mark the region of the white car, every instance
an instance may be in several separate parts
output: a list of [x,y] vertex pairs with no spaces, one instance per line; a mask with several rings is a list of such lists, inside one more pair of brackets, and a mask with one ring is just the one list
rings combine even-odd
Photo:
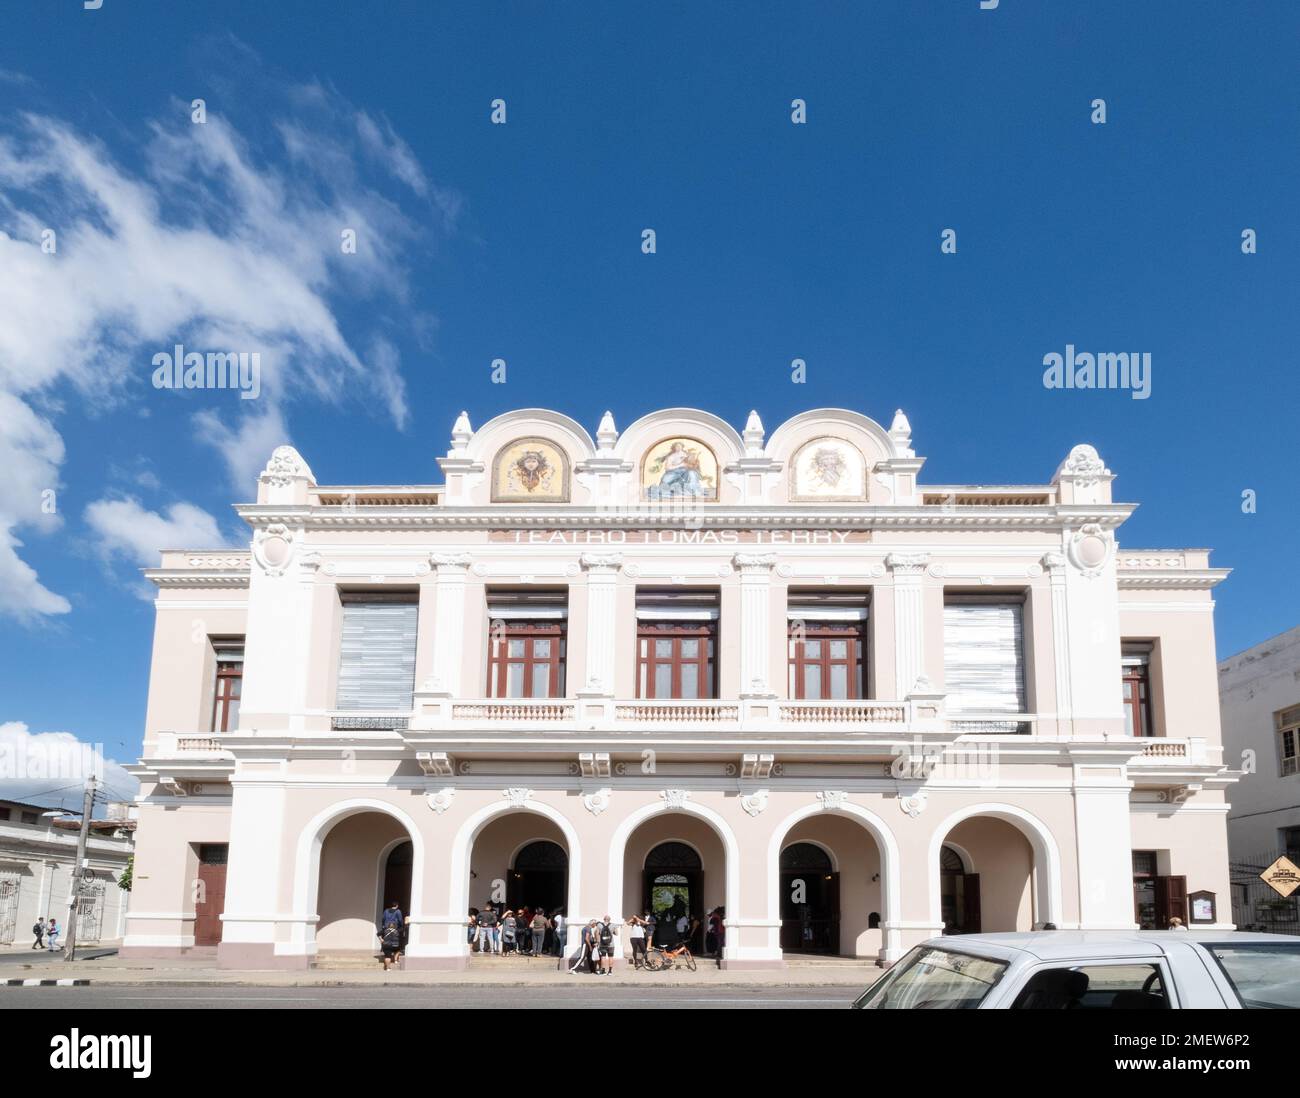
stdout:
[[1039,931],[1035,932],[949,936],[931,939],[910,951],[853,1004],[854,1009],[1185,1009],[1300,1008],[1300,937],[1258,933],[1173,931]]

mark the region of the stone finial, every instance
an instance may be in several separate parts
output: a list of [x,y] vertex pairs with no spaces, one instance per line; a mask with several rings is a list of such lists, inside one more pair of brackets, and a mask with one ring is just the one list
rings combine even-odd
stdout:
[[278,447],[274,450],[265,469],[261,473],[259,479],[272,487],[280,488],[289,486],[293,479],[303,479],[315,486],[316,481],[312,472],[305,461],[294,447],[286,444]]
[[603,452],[613,451],[618,438],[618,431],[611,411],[606,410],[601,418],[597,433],[598,449]]
[[747,457],[761,457],[763,451],[765,432],[762,422],[756,410],[750,410],[743,433],[743,438]]
[[457,418],[453,426],[451,439],[452,443],[451,453],[458,455],[464,454],[469,443],[473,436],[473,430],[467,412],[463,410]]
[[901,408],[896,410],[894,417],[889,430],[889,435],[903,456],[912,456],[911,441],[911,427],[910,422]]
[[1095,448],[1087,443],[1074,446],[1067,457],[1058,468],[1053,479],[1058,482],[1063,476],[1075,478],[1077,486],[1081,488],[1091,487],[1101,478],[1110,474]]

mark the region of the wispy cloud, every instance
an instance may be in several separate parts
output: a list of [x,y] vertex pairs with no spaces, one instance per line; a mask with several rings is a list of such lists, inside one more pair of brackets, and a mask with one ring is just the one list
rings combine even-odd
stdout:
[[[378,390],[386,413],[400,430],[410,417],[397,346],[382,317],[415,313],[412,331],[425,329],[428,320],[407,306],[406,250],[432,226],[444,232],[454,225],[460,200],[434,183],[388,120],[357,109],[320,83],[278,88],[273,95],[262,85],[254,123],[242,130],[215,110],[202,125],[191,122],[188,103],[172,103],[165,119],[142,128],[142,156],[113,149],[50,114],[27,113],[0,120],[0,463],[9,475],[0,481],[0,614],[29,619],[68,611],[68,601],[42,584],[35,571],[19,557],[19,531],[52,532],[60,521],[43,507],[45,489],[57,489],[64,452],[51,399],[71,388],[110,414],[132,401],[138,415],[162,395],[149,384],[151,354],[183,342],[187,349],[260,353],[262,397],[196,413],[194,438],[215,447],[244,495],[273,446],[288,439],[288,407],[300,400],[340,401]],[[145,539],[183,527],[200,536],[205,530],[172,509],[129,542],[119,530],[114,550],[142,557]],[[125,513],[96,503],[85,513],[104,545],[110,544],[104,524]],[[401,309],[374,308],[344,323],[345,304],[358,301],[397,302]],[[355,253],[341,247],[344,230],[356,233]]]

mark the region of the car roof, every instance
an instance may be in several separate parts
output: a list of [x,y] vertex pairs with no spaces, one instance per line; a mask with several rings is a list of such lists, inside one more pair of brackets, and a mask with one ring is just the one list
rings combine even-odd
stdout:
[[956,935],[930,939],[924,945],[1012,960],[1017,953],[1026,953],[1043,960],[1140,957],[1164,953],[1192,943],[1235,944],[1289,944],[1300,949],[1300,938],[1290,935],[1225,931],[1045,931]]

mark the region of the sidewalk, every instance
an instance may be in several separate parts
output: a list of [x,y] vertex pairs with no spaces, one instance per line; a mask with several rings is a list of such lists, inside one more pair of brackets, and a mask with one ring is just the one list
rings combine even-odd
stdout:
[[[247,971],[216,968],[211,959],[128,960],[114,956],[57,964],[59,978],[90,979],[92,986],[123,986],[164,985],[182,987],[223,986],[301,987],[365,986],[390,984],[460,987],[472,986],[637,985],[700,987],[798,987],[845,986],[864,988],[882,974],[882,969],[849,959],[797,960],[782,971],[719,971],[712,963],[701,963],[697,971],[677,970],[655,974],[626,967],[604,977],[558,971],[552,964],[474,957],[471,969],[453,972],[383,970],[377,961],[373,969],[357,968]],[[0,980],[51,976],[51,965],[43,958],[24,963],[11,954],[0,955]]]

